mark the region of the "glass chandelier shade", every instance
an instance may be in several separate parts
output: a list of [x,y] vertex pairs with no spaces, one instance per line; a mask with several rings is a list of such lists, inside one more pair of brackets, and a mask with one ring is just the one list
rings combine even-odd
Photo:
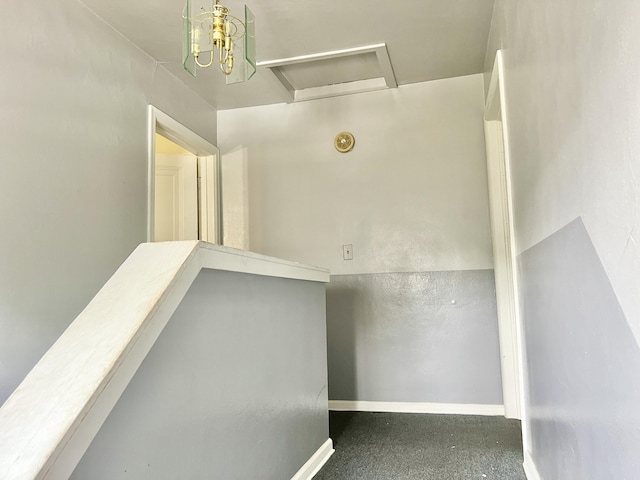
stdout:
[[216,65],[225,75],[227,84],[240,83],[248,80],[256,73],[255,18],[245,4],[244,11],[244,22],[230,14],[228,8],[219,4],[219,0],[187,0],[183,13],[183,66],[189,73],[195,77],[197,68],[207,68]]

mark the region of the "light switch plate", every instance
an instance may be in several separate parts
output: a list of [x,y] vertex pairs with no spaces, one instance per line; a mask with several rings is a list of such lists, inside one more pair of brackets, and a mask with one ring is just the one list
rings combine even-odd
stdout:
[[343,259],[346,260],[353,260],[353,246],[354,245],[351,244],[347,245],[343,245]]

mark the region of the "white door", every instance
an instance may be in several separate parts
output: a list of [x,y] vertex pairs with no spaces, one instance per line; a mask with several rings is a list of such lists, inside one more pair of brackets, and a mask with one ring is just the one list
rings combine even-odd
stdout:
[[197,157],[189,154],[156,154],[155,163],[155,190],[154,241],[198,240],[198,202],[197,169]]

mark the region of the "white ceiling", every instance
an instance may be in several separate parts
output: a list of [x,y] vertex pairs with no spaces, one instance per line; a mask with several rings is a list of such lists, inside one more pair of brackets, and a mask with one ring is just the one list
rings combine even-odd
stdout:
[[[272,0],[267,2],[256,0],[221,0],[235,16],[242,17],[242,6],[246,3],[256,17],[257,61],[265,61],[382,43],[386,43],[398,84],[407,84],[482,72],[494,0],[398,0],[394,2],[378,0],[359,0],[326,2],[298,0]],[[253,79],[246,83],[226,86],[223,74],[213,68],[198,71],[198,78],[193,78],[181,68],[183,0],[81,0],[84,4],[179,78],[215,107],[225,109],[283,102],[280,91],[268,73],[259,68]]]

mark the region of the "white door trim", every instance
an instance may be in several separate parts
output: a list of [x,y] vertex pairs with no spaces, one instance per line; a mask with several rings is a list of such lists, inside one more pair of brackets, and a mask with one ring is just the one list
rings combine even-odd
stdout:
[[155,172],[155,139],[156,133],[160,134],[198,156],[199,177],[199,190],[203,192],[199,199],[199,207],[200,239],[212,243],[222,244],[222,208],[220,162],[220,156],[218,147],[214,145],[154,106],[149,104],[148,111],[148,175],[147,242],[153,241],[154,224]]
[[527,429],[525,396],[526,382],[524,363],[524,348],[518,295],[517,254],[514,232],[509,137],[504,85],[504,68],[502,51],[498,51],[496,57],[486,102],[484,118],[489,179],[494,172],[499,178],[499,185],[489,181],[490,195],[494,204],[499,205],[492,214],[496,222],[492,221],[492,240],[494,244],[494,265],[507,273],[501,287],[496,285],[499,321],[503,392],[506,417],[523,419],[523,438],[526,452],[527,442]]
[[[199,239],[207,242],[221,244],[221,235],[220,222],[221,218],[220,197],[220,173],[216,167],[220,164],[214,155],[198,156],[198,183]],[[217,212],[217,215],[211,215],[210,212]]]

